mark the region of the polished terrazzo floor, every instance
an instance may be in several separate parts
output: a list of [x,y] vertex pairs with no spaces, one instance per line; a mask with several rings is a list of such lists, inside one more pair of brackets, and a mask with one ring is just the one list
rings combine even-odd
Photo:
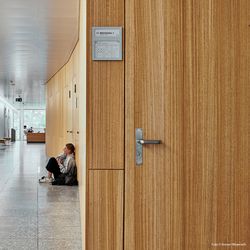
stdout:
[[38,178],[45,173],[45,165],[47,160],[45,154],[45,148],[44,144],[27,144],[24,142],[17,142],[10,146],[6,146],[0,145],[0,250],[39,250],[61,250],[65,249],[70,250],[81,250],[81,244],[80,213],[78,187],[58,186],[53,186],[49,184],[38,184]]

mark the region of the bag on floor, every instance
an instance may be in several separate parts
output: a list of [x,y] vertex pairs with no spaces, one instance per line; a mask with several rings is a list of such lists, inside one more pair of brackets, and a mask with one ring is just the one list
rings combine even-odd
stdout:
[[63,173],[58,176],[52,183],[52,185],[64,185],[73,186],[78,185],[77,176],[77,167],[75,166],[76,167],[72,167],[67,174],[63,174]]
[[52,185],[65,185],[65,174],[60,174],[52,183]]

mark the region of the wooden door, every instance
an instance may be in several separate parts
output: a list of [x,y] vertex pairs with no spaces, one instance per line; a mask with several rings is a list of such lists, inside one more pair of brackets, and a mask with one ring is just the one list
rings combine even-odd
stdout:
[[72,114],[73,122],[72,126],[73,134],[72,143],[74,143],[76,150],[76,157],[77,165],[79,162],[79,95],[78,90],[79,86],[78,77],[75,77],[73,81],[73,87],[72,106],[73,110]]
[[68,100],[68,132],[69,130],[68,137],[68,142],[71,143],[73,142],[73,87],[72,80],[71,82],[68,89],[68,95],[69,93]]
[[[249,168],[250,158],[250,56],[250,0],[155,0],[126,0],[126,70],[125,77],[126,95],[125,190],[125,229],[124,250],[196,250],[219,249],[250,249],[250,211],[249,207],[250,189],[250,172]],[[146,139],[162,139],[162,145],[143,145],[143,163],[140,167],[135,164],[135,128],[142,128]]]

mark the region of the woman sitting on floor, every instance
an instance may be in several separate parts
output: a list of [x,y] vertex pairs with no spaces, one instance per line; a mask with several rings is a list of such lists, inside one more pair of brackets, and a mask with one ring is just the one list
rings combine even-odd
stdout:
[[[39,179],[40,184],[41,183],[51,183],[55,185],[77,185],[77,172],[75,158],[75,148],[73,144],[69,143],[65,145],[64,152],[57,157],[56,158],[52,157],[48,162],[46,168],[48,172],[48,177],[43,176],[43,177]],[[54,179],[52,176],[53,173]]]

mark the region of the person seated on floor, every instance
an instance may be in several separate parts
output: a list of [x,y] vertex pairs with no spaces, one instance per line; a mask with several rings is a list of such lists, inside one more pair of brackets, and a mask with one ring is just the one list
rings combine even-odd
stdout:
[[[75,148],[73,144],[71,143],[67,143],[64,148],[64,152],[55,158],[54,157],[50,158],[47,164],[46,168],[48,172],[48,177],[42,176],[39,180],[40,183],[52,183],[52,185],[77,185],[77,171],[75,159]],[[52,176],[53,174],[54,178]]]

